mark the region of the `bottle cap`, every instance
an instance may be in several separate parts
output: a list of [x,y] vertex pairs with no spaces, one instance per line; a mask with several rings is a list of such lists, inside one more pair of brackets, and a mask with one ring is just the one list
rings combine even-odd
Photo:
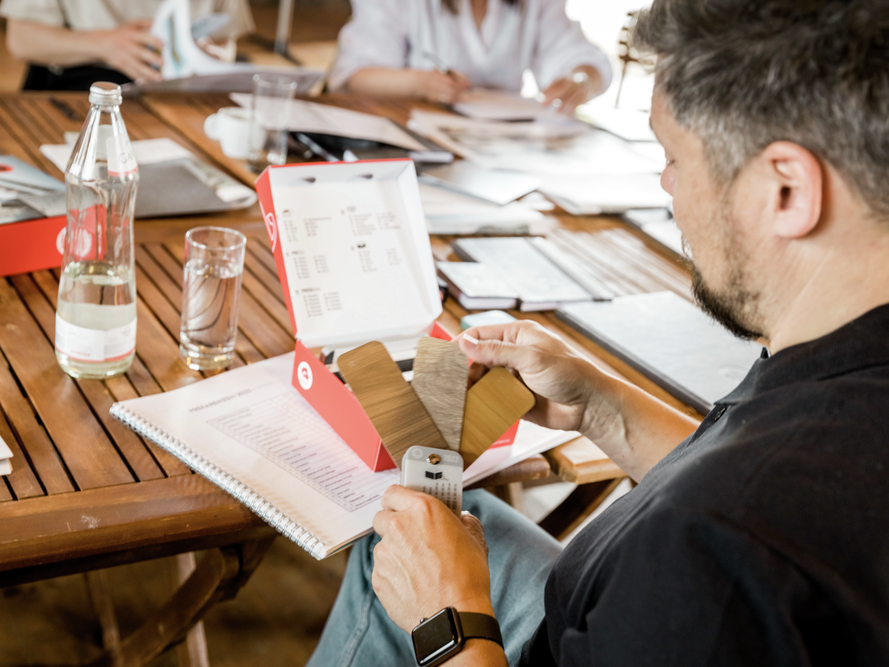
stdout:
[[116,84],[108,82],[97,82],[91,85],[89,92],[89,100],[90,104],[103,106],[120,105],[122,101],[121,87]]

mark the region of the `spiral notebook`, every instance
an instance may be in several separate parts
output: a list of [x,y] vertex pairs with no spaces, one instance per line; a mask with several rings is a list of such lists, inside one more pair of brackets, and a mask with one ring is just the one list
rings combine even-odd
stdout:
[[[269,524],[320,560],[342,549],[372,530],[372,517],[381,509],[380,498],[387,487],[400,481],[397,469],[373,473],[291,385],[293,352],[227,372],[166,393],[114,403],[111,414],[150,441],[172,453],[184,463],[238,499]],[[523,422],[514,445],[490,450],[463,473],[465,485],[530,456],[577,437],[575,433],[552,431]]]

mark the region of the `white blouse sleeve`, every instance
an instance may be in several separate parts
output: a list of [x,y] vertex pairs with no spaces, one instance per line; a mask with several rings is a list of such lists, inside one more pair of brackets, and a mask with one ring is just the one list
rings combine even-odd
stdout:
[[354,73],[362,68],[373,67],[400,69],[406,67],[408,54],[408,10],[403,0],[352,0],[353,15],[351,20],[339,33],[339,54],[329,76],[328,83],[330,90],[335,91],[342,89]]
[[532,70],[539,87],[543,90],[556,80],[570,74],[577,66],[588,65],[595,67],[601,75],[604,91],[610,85],[612,78],[612,68],[606,55],[599,48],[588,41],[581,30],[579,23],[568,18],[565,10],[566,0],[541,0],[540,6],[539,29],[536,52],[532,61]]

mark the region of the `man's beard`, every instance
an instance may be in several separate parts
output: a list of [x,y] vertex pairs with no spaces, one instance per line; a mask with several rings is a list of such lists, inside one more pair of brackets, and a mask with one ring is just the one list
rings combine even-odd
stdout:
[[719,291],[712,289],[705,281],[698,267],[694,262],[689,245],[683,236],[683,246],[692,275],[692,292],[696,301],[704,312],[734,335],[742,339],[753,340],[763,337],[757,317],[759,294],[748,287],[743,267],[747,263],[737,239],[737,231],[729,216],[720,216],[716,223],[721,225],[726,232],[725,238],[726,242],[723,248],[724,258],[730,272],[725,288]]

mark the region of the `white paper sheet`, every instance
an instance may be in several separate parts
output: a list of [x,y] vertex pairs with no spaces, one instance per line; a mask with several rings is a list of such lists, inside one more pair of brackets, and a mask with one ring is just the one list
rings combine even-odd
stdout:
[[576,215],[593,215],[607,213],[620,213],[631,209],[646,208],[662,208],[667,206],[671,200],[670,195],[664,191],[660,184],[660,177],[656,174],[629,174],[625,175],[597,175],[569,177],[565,176],[546,178],[538,190],[569,213]]
[[[166,138],[153,139],[130,142],[138,165],[154,164],[185,158],[191,158],[195,155],[172,139]],[[64,172],[73,149],[74,145],[63,144],[59,145],[40,145],[40,152],[45,156],[59,169]]]
[[545,106],[533,98],[525,98],[516,93],[511,92],[478,88],[474,88],[461,94],[460,98],[453,104],[454,110],[466,117],[483,120],[508,121],[530,120],[542,118],[557,120],[567,123],[576,122],[566,116],[559,116],[553,106]]
[[425,136],[464,158],[485,167],[518,171],[540,175],[564,176],[600,174],[605,175],[651,173],[660,173],[664,166],[662,161],[652,160],[632,150],[628,143],[609,133],[591,128],[583,123],[566,126],[538,121],[516,123],[481,121],[452,115],[414,110],[409,125],[412,130]]
[[[326,134],[336,136],[380,142],[412,151],[429,151],[427,147],[399,127],[387,118],[340,108],[330,105],[319,104],[295,99],[291,106],[291,116],[289,126],[290,131]],[[239,106],[249,108],[252,102],[252,96],[244,93],[233,93],[230,98]]]
[[520,234],[538,234],[545,233],[551,229],[554,223],[538,211],[517,202],[501,206],[430,184],[420,183],[420,195],[430,234],[468,234],[483,233]]

